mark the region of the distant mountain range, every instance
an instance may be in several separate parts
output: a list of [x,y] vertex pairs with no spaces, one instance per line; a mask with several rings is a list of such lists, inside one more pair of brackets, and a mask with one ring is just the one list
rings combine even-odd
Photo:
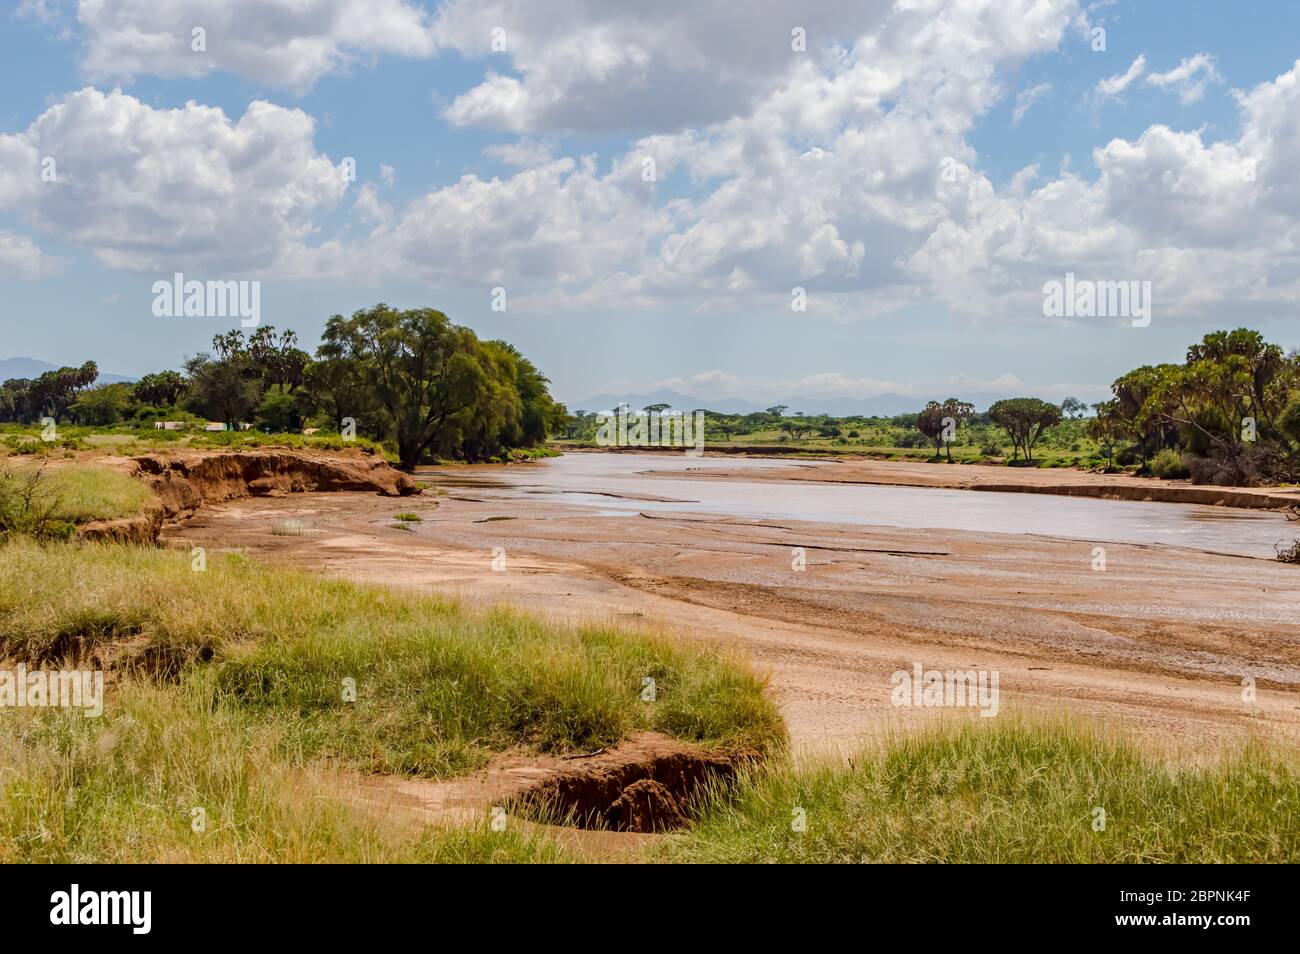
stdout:
[[[0,383],[12,379],[33,379],[48,371],[58,370],[60,366],[36,359],[24,357],[0,359]],[[101,371],[95,382],[98,384],[133,382],[135,378]]]
[[[921,411],[930,398],[920,399],[887,393],[865,398],[796,396],[763,404],[736,398],[712,399],[699,398],[671,390],[661,390],[645,394],[600,394],[568,405],[570,412],[581,410],[592,412],[614,410],[621,402],[636,410],[655,404],[669,404],[673,409],[686,411],[704,409],[726,414],[742,415],[764,410],[769,406],[786,405],[788,416],[797,414],[814,415],[826,414],[837,417],[858,416],[878,416],[887,417]],[[1017,395],[987,394],[961,395],[982,411],[997,400]],[[935,400],[943,400],[950,395],[936,395]]]

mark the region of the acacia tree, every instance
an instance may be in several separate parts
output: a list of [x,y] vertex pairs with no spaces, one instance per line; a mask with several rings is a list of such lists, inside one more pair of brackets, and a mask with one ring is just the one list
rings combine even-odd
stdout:
[[1061,419],[1060,409],[1054,405],[1036,398],[1015,398],[995,402],[989,409],[989,417],[1006,430],[1012,439],[1015,458],[1022,449],[1028,461],[1033,462],[1032,452],[1034,446],[1047,429],[1059,423]]
[[780,423],[781,430],[789,434],[794,441],[802,441],[813,429],[812,423],[800,418],[787,418]]
[[1082,418],[1085,414],[1088,408],[1084,402],[1073,396],[1068,396],[1060,403],[1060,408],[1063,418],[1076,419]]
[[338,314],[328,320],[317,355],[322,360],[348,361],[387,419],[396,442],[400,466],[410,471],[433,444],[447,438],[450,422],[484,398],[489,376],[485,351],[471,330],[452,324],[444,313],[431,309],[395,310],[383,303],[345,318]]
[[948,422],[952,422],[953,431],[961,421],[969,419],[974,413],[974,404],[950,397],[943,402],[930,401],[918,416],[916,426],[925,436],[935,443],[935,457],[939,456],[941,451],[946,449],[948,462],[952,462],[950,446]]

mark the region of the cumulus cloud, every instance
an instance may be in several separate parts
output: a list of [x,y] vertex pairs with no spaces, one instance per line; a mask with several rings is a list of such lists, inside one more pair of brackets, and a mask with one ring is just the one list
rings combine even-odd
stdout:
[[[313,148],[314,121],[304,112],[253,101],[236,122],[217,109],[190,102],[180,109],[155,109],[126,94],[88,88],[65,96],[20,133],[0,136],[0,208],[20,216],[37,233],[91,249],[107,265],[138,271],[193,267],[243,271],[272,268],[292,248],[305,242],[314,230],[313,214],[338,202],[347,187],[341,170]],[[42,179],[42,159],[53,161],[54,181]]]
[[[552,159],[526,139],[520,147],[493,147],[488,154],[526,167],[507,178],[468,177],[417,200],[343,259],[355,262],[374,256],[374,269],[404,269],[426,277],[472,276],[474,281],[549,279],[550,286],[524,301],[539,308],[624,306],[671,302],[694,308],[788,298],[794,285],[807,285],[810,309],[834,317],[884,313],[916,299],[921,289],[906,271],[906,255],[949,215],[950,197],[937,187],[946,159],[975,162],[964,136],[1004,93],[999,71],[1055,46],[1073,17],[1073,0],[961,3],[926,0],[901,8],[832,59],[797,58],[778,84],[739,115],[705,126],[643,137],[602,172],[592,157]],[[658,182],[675,175],[701,188],[697,197],[659,201]],[[650,182],[642,173],[652,158],[656,175]],[[488,36],[489,16],[473,34]]]
[[[400,0],[304,0],[300,2],[244,0],[80,0],[75,19],[84,50],[83,68],[92,79],[129,81],[143,75],[198,78],[216,70],[233,72],[276,87],[305,92],[323,75],[339,72],[383,54],[416,57],[432,56],[435,44],[428,14],[415,4]],[[194,30],[203,30],[202,50],[196,50]],[[49,16],[43,2],[32,7],[40,16]]]
[[1099,176],[1091,182],[1068,172],[1024,194],[997,194],[985,179],[969,192],[967,213],[942,224],[912,258],[911,266],[954,311],[972,314],[1010,313],[1041,321],[1042,282],[1071,271],[1100,280],[1148,280],[1153,283],[1156,316],[1196,316],[1227,308],[1235,319],[1275,317],[1292,313],[1300,294],[1300,192],[1288,170],[1300,159],[1300,137],[1293,117],[1300,112],[1300,63],[1287,73],[1236,96],[1242,113],[1242,132],[1236,140],[1206,143],[1200,131],[1182,132],[1156,124],[1132,141],[1116,138],[1093,153]]
[[[620,129],[630,125],[662,131],[712,123],[747,113],[763,95],[780,85],[802,61],[834,58],[841,44],[878,30],[890,11],[890,0],[825,0],[814,5],[778,0],[752,0],[739,16],[733,0],[705,0],[668,7],[631,0],[555,0],[542,4],[519,0],[450,0],[437,11],[433,28],[439,46],[470,56],[495,56],[500,68],[490,71],[482,83],[456,98],[445,112],[450,122],[526,133]],[[803,30],[805,50],[794,51],[794,30]],[[505,49],[493,50],[494,36]]]
[[[735,30],[734,6],[704,2],[645,13],[640,5],[563,0],[545,11],[501,0],[472,5],[455,1],[440,10],[428,26],[438,45],[496,59],[486,71],[514,69],[515,98],[496,96],[492,74],[449,107],[451,120],[519,130],[519,138],[484,151],[510,168],[500,176],[473,175],[400,201],[383,192],[392,176],[355,188],[351,229],[322,237],[319,221],[347,195],[339,170],[313,145],[314,121],[303,112],[257,101],[238,119],[199,104],[161,111],[123,94],[87,89],[63,98],[20,133],[0,136],[0,208],[28,224],[34,236],[89,247],[108,264],[144,270],[189,264],[374,281],[414,277],[440,284],[509,286],[511,310],[789,308],[793,286],[806,289],[809,316],[851,320],[887,314],[918,301],[938,301],[975,320],[1041,320],[1042,283],[1070,271],[1102,279],[1152,280],[1157,317],[1225,309],[1240,317],[1285,313],[1300,297],[1300,183],[1287,173],[1300,161],[1300,83],[1297,69],[1235,96],[1241,115],[1240,135],[1220,142],[1164,124],[1098,145],[1088,171],[1023,169],[1000,187],[983,174],[969,135],[993,106],[1008,99],[1007,79],[1025,60],[1055,50],[1080,14],[1075,0],[912,0],[883,17],[883,5],[848,4],[838,27],[794,4],[765,0],[765,30]],[[651,131],[611,156],[565,155],[558,129],[618,127],[640,104]],[[1212,63],[1192,57],[1151,84],[1185,95],[1218,75]],[[1147,73],[1140,56],[1124,72],[1098,83],[1097,96],[1119,96]],[[57,156],[61,180],[48,189],[35,172],[42,156]],[[1038,84],[1018,94],[1013,120],[1045,95]],[[593,42],[564,64],[562,33]],[[789,31],[807,29],[807,53],[789,50]],[[505,29],[506,53],[491,53],[492,28]]]

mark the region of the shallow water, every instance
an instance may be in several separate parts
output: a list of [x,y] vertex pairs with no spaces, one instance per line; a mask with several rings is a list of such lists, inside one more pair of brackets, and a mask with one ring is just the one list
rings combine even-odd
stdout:
[[[700,512],[742,517],[1053,536],[1094,541],[1168,545],[1271,558],[1276,545],[1300,537],[1300,525],[1288,522],[1280,513],[1194,505],[1103,500],[1030,493],[1013,493],[867,485],[731,480],[703,480],[646,475],[646,471],[669,472],[716,469],[740,470],[790,466],[789,462],[755,459],[691,459],[683,456],[583,453],[526,464],[465,473],[453,469],[436,471],[436,482],[448,488],[473,488],[473,495],[483,500],[545,494],[565,503],[593,507],[593,515],[622,516],[638,512]],[[816,468],[819,462],[797,462],[796,466]]]

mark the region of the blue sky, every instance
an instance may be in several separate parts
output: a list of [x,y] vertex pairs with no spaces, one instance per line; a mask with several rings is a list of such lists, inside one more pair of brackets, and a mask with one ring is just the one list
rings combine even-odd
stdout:
[[[263,322],[294,329],[311,348],[326,318],[375,303],[437,307],[483,336],[510,339],[550,375],[559,398],[669,387],[701,395],[759,400],[805,395],[1020,393],[1099,399],[1114,376],[1141,363],[1174,359],[1208,329],[1248,324],[1288,347],[1300,345],[1294,317],[1297,297],[1300,4],[1041,0],[877,2],[806,4],[760,0],[738,18],[734,4],[556,0],[555,4],[316,0],[305,17],[290,4],[124,0],[86,5],[26,0],[0,15],[0,290],[4,357],[22,355],[134,375],[178,364],[234,321],[154,317],[151,284],[181,269],[189,278],[261,281]],[[1041,285],[1070,271],[1100,280],[1150,280],[1155,290],[1152,325],[1044,318]],[[57,158],[59,181],[39,181],[39,158]],[[356,159],[355,183],[333,177],[344,156]],[[808,289],[807,311],[790,310],[792,287]],[[507,311],[491,311],[491,288],[507,289]],[[207,29],[205,51],[190,49],[191,27]],[[791,29],[805,29],[807,50],[791,50]],[[641,179],[644,157],[656,159],[656,182]],[[939,172],[955,159],[960,179],[945,183]],[[1093,50],[1095,29],[1105,29],[1105,51]]]

